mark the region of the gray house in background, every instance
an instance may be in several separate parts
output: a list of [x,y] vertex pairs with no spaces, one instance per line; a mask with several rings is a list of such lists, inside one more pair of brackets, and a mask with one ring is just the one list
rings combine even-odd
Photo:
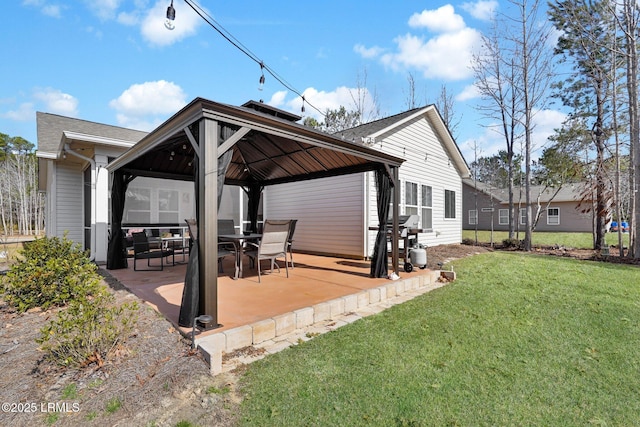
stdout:
[[[557,189],[538,186],[531,186],[532,211],[535,215],[539,201],[541,212],[535,231],[554,232],[593,232],[593,213],[588,208],[592,207],[589,198],[585,199],[584,195],[585,185],[581,183],[564,185],[556,194]],[[508,231],[508,191],[504,189],[493,188],[483,183],[469,179],[463,179],[463,230],[483,230]],[[514,199],[517,215],[516,230],[524,231],[525,219],[525,197],[524,190],[518,187],[514,191]]]

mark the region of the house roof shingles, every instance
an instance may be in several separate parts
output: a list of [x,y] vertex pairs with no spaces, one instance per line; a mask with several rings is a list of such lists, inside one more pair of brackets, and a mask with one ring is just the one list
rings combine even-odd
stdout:
[[38,152],[42,153],[57,154],[61,149],[64,132],[72,132],[104,138],[135,143],[142,139],[148,132],[119,127],[73,118],[47,113],[37,112],[37,140]]

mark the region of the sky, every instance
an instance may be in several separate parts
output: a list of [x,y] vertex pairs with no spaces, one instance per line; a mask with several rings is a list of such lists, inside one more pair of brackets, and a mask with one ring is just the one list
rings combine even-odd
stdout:
[[[39,111],[150,132],[197,96],[233,106],[257,99],[299,115],[322,119],[319,112],[344,106],[351,110],[359,93],[378,106],[381,118],[409,109],[409,75],[414,79],[416,103],[420,106],[434,103],[444,85],[454,100],[454,112],[459,123],[453,134],[468,164],[475,160],[474,146],[481,157],[494,154],[505,145],[477,109],[481,101],[475,89],[471,61],[494,13],[507,13],[508,0],[488,0],[453,2],[401,0],[396,2],[373,0],[306,2],[286,0],[266,3],[258,0],[219,1],[199,0],[195,2],[223,31],[285,82],[285,86],[266,71],[264,85],[260,89],[261,66],[222,36],[182,0],[173,0],[176,16],[173,30],[166,29],[164,23],[170,0],[17,0],[3,3],[3,60],[0,64],[0,133],[22,137],[37,145],[35,111]],[[550,108],[536,113],[536,141],[544,141],[564,120],[563,112]],[[307,102],[303,114],[301,93]]]

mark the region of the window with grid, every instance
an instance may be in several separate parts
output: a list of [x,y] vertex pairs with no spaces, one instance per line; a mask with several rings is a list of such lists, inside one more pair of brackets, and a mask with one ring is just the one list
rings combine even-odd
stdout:
[[421,218],[422,228],[427,229],[433,229],[432,218],[432,186],[421,185]]
[[526,208],[520,208],[519,213],[520,222],[519,220],[520,225],[526,225],[526,218],[527,214],[526,212]]
[[499,225],[508,225],[509,221],[509,210],[507,209],[499,209]]
[[158,200],[159,222],[162,223],[179,223],[179,191],[175,190],[158,190]]
[[406,181],[405,184],[405,205],[404,207],[406,215],[418,215],[418,184]]
[[548,208],[547,211],[547,224],[550,225],[559,225],[560,223],[560,213],[559,208]]
[[477,225],[478,217],[478,211],[476,210],[469,210],[468,215],[468,221],[469,225]]
[[126,218],[124,222],[135,223],[151,223],[151,191],[147,188],[139,188],[131,187],[126,191],[125,202],[125,212],[123,218]]
[[452,219],[456,218],[456,214],[455,191],[449,190],[445,190],[445,219]]

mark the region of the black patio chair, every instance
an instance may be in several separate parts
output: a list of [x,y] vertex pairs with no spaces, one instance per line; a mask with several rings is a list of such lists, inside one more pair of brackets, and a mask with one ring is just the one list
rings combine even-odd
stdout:
[[[135,232],[132,233],[133,239],[134,263],[134,271],[162,271],[164,267],[164,261],[165,257],[172,256],[172,265],[175,265],[175,257],[173,249],[169,248],[163,248],[162,245],[158,249],[152,248],[150,246],[149,240],[145,232]],[[137,269],[137,259],[146,259],[148,268],[146,269]],[[160,266],[152,266],[150,263],[151,259],[160,259]]]

